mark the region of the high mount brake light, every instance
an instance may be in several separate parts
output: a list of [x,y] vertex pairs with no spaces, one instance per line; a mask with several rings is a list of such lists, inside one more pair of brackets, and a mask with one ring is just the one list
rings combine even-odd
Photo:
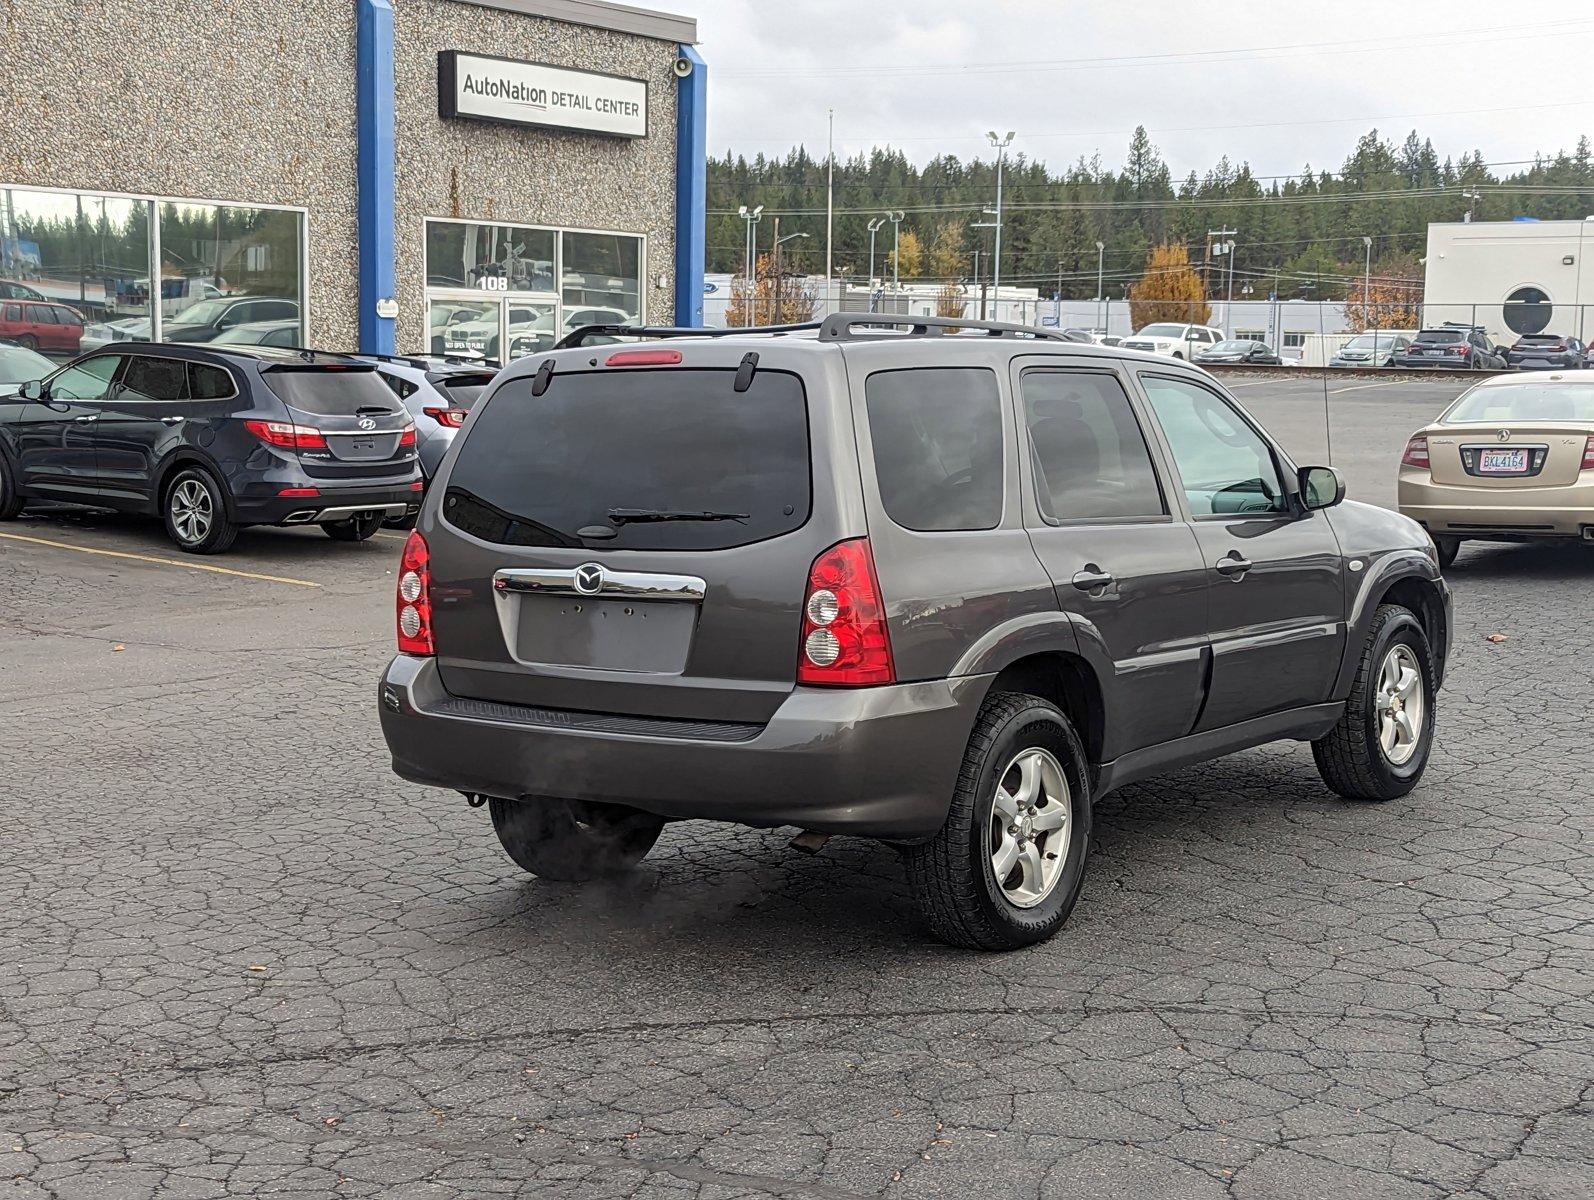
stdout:
[[1401,460],[1402,465],[1427,469],[1431,468],[1431,463],[1427,436],[1419,435],[1411,438],[1407,444]]
[[610,354],[605,361],[605,367],[628,367],[678,365],[683,360],[680,350],[666,349],[648,349],[646,350],[623,350]]
[[417,656],[433,656],[436,652],[432,629],[432,615],[429,591],[430,579],[428,546],[419,531],[411,531],[402,552],[396,598],[397,642],[400,653]]
[[798,683],[819,686],[863,686],[893,683],[895,679],[888,632],[877,576],[867,538],[842,541],[819,556],[811,569],[804,603],[797,676]]

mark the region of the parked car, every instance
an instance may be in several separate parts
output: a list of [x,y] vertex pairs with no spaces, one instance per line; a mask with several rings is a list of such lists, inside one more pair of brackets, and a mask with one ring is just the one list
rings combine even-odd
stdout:
[[298,347],[303,340],[300,322],[297,317],[282,319],[253,321],[235,325],[218,333],[212,342],[219,345],[263,345],[279,347]]
[[116,342],[152,340],[152,321],[148,318],[123,318],[115,320],[92,323],[85,326],[80,343],[80,352],[88,353]]
[[180,314],[163,322],[162,335],[164,341],[194,343],[209,342],[223,332],[244,324],[263,321],[298,320],[300,315],[298,303],[292,300],[270,297],[233,296],[202,299],[183,309]]
[[1427,760],[1451,626],[1449,593],[1422,528],[1394,512],[1348,501],[1332,467],[1300,467],[1208,374],[1186,364],[1070,342],[1038,329],[954,319],[840,312],[805,337],[742,329],[595,349],[578,343],[509,366],[475,407],[432,486],[396,578],[398,651],[378,687],[379,715],[398,775],[485,802],[504,850],[523,868],[554,879],[590,879],[641,860],[670,819],[700,818],[882,839],[903,850],[912,887],[933,931],[949,942],[994,950],[1040,941],[1059,929],[1079,895],[1090,844],[1091,802],[1133,780],[1279,738],[1309,740],[1327,785],[1344,796],[1388,800],[1415,787]]
[[1584,368],[1589,348],[1576,337],[1548,334],[1522,335],[1507,352],[1506,359],[1508,366],[1525,370],[1559,370]]
[[1368,331],[1353,338],[1329,359],[1329,366],[1333,368],[1362,367],[1387,367],[1392,365],[1395,356],[1409,351],[1412,339],[1404,334]]
[[12,299],[23,300],[46,301],[48,298],[34,288],[23,283],[12,280],[0,279],[0,300]]
[[1194,324],[1156,323],[1144,327],[1132,337],[1123,339],[1120,344],[1121,348],[1159,354],[1182,359],[1191,359],[1196,352],[1212,348],[1224,340],[1223,333],[1213,328]]
[[84,325],[82,315],[68,305],[46,302],[8,300],[0,303],[0,335],[32,350],[70,355],[78,352]]
[[56,364],[32,349],[4,339],[0,339],[0,396],[14,394],[19,386],[29,381],[41,379],[56,368]]
[[1431,424],[1413,434],[1403,452],[1398,478],[1399,511],[1423,524],[1432,535],[1444,565],[1451,564],[1464,540],[1517,541],[1560,538],[1594,542],[1594,381],[1578,370],[1526,378],[1504,375],[1483,382],[1464,393]]
[[185,551],[208,555],[226,550],[245,525],[315,525],[337,541],[369,539],[387,517],[401,516],[418,506],[421,488],[414,423],[371,365],[339,355],[236,346],[215,348],[161,343],[132,343],[77,359],[0,403],[0,519],[15,517],[29,500],[60,500],[161,517],[171,538]]
[[1243,364],[1280,366],[1284,361],[1263,342],[1247,339],[1230,339],[1206,349],[1195,351],[1193,361],[1203,364]]
[[[634,318],[623,310],[612,308],[581,308],[567,310],[561,327],[556,329],[552,313],[546,314],[512,332],[510,343],[510,359],[547,351],[561,335],[583,327],[598,325],[634,325]],[[587,344],[611,344],[618,339],[596,334]]]
[[[492,382],[496,371],[482,366],[438,357],[373,355],[356,357],[373,364],[382,379],[405,406],[417,426],[417,446],[423,480],[430,481],[477,399]],[[410,519],[400,517],[389,524],[408,525]]]
[[1092,339],[1096,344],[1113,347],[1119,346],[1123,340],[1121,336],[1117,335],[1096,333],[1092,335]]
[[1462,326],[1442,326],[1420,330],[1406,350],[1395,352],[1392,357],[1393,366],[1403,368],[1504,369],[1504,359],[1494,351],[1482,329]]

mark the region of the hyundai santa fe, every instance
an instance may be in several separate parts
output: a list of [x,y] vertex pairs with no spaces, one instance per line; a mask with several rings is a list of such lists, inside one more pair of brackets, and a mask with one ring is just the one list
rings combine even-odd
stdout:
[[[1296,465],[1215,381],[1186,363],[1071,342],[1035,329],[949,319],[838,313],[817,326],[725,334],[613,327],[573,332],[554,351],[514,363],[479,402],[437,475],[400,561],[395,602],[399,652],[378,685],[378,712],[397,773],[485,804],[503,848],[518,865],[549,879],[589,879],[640,861],[668,821],[695,818],[801,829],[809,846],[831,833],[866,835],[899,848],[931,931],[951,943],[997,950],[1039,941],[1057,931],[1078,898],[1089,852],[1092,802],[1132,781],[1278,739],[1308,740],[1326,785],[1347,798],[1388,801],[1415,787],[1429,758],[1450,627],[1450,598],[1427,534],[1407,517],[1349,501],[1333,468]],[[589,335],[644,339],[593,348]]]
[[241,528],[252,525],[318,525],[333,540],[362,541],[374,535],[383,522],[417,510],[422,495],[414,422],[372,365],[334,354],[263,347],[131,343],[82,357],[0,401],[0,520],[15,517],[30,500],[64,501],[160,517],[174,543],[190,553],[213,554],[229,549]]

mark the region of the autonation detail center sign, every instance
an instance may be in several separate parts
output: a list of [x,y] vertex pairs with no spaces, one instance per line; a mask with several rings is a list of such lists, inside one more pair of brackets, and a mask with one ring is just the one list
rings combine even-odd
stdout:
[[647,135],[647,82],[640,80],[456,51],[444,51],[439,54],[439,115],[583,131],[636,139]]

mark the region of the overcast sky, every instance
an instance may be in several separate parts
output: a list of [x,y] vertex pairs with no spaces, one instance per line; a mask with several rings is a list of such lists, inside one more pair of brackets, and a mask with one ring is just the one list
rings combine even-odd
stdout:
[[1521,160],[1574,145],[1580,133],[1594,129],[1594,16],[1573,5],[1521,8],[1501,3],[1338,0],[1334,3],[1112,0],[908,0],[894,4],[841,0],[677,0],[657,6],[696,15],[710,75],[710,152],[782,154],[797,142],[824,156],[827,108],[834,107],[837,151],[842,156],[889,143],[919,162],[941,153],[988,153],[984,130],[1017,131],[1013,150],[1058,166],[1099,153],[1106,166],[1120,166],[1133,128],[1144,123],[1176,175],[1209,167],[1224,153],[1261,175],[1294,174],[1305,164],[1337,170],[1359,134],[1374,125],[1399,141],[1413,127],[1432,139],[1442,158],[1480,148],[1489,162]]

